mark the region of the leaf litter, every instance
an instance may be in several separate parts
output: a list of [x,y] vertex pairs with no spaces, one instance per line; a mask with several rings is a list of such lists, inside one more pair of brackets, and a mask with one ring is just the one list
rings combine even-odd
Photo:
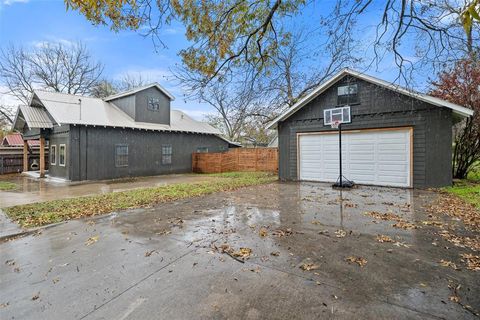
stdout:
[[346,258],[346,261],[350,263],[355,263],[359,265],[360,267],[364,267],[367,263],[367,261],[366,259],[362,257],[351,256]]
[[89,246],[97,242],[99,238],[98,234],[97,236],[94,236],[87,239],[87,241],[85,241],[85,245],[88,246]]

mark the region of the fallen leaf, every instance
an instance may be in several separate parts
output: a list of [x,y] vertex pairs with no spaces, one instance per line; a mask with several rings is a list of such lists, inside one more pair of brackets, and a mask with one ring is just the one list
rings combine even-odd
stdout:
[[153,250],[147,251],[145,253],[145,257],[149,257],[155,252],[157,251],[154,249]]
[[360,257],[351,256],[346,258],[346,261],[350,263],[355,263],[359,265],[360,267],[364,267],[367,263],[367,260],[365,259],[366,258]]
[[418,227],[414,224],[403,220],[399,220],[401,221],[397,221],[395,224],[391,225],[396,228],[399,228],[407,230],[413,229],[417,229]]
[[465,262],[466,262],[468,271],[469,270],[478,271],[480,271],[480,256],[471,254],[461,254],[461,257],[465,260],[461,260]]
[[384,235],[377,235],[376,240],[381,243],[389,242],[393,242],[393,239],[388,236]]
[[88,238],[86,242],[85,243],[86,246],[89,246],[93,244],[98,241],[99,237],[98,235],[96,236],[95,236]]
[[347,233],[345,232],[347,231],[342,230],[338,229],[340,230],[335,231],[335,234],[337,238],[341,238],[345,237]]
[[15,263],[14,259],[8,259],[10,260],[6,260],[5,264],[9,266],[11,266],[15,265]]
[[315,270],[319,268],[319,266],[313,263],[304,263],[300,265],[300,268],[305,271],[310,271]]
[[285,236],[289,236],[293,234],[293,232],[291,228],[287,228],[285,229],[277,229],[272,232],[273,237],[274,236],[281,237]]
[[241,247],[238,251],[234,251],[232,254],[233,256],[238,257],[245,259],[249,258],[252,252],[252,249],[244,247]]
[[268,235],[268,231],[267,228],[263,227],[261,227],[259,231],[260,238],[261,237],[266,237]]
[[445,267],[450,267],[456,270],[460,270],[456,265],[456,264],[451,261],[446,260],[442,259],[441,261],[440,259],[440,264]]

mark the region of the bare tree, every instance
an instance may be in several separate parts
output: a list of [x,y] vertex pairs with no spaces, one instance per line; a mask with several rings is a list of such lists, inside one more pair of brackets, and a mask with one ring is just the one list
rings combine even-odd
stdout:
[[99,98],[103,98],[120,92],[129,90],[146,85],[153,82],[146,78],[140,73],[126,73],[118,80],[109,80],[105,79],[101,80],[90,90],[90,94],[95,97]]
[[231,140],[238,141],[241,137],[246,123],[252,115],[258,108],[255,99],[254,92],[250,91],[246,92],[240,92],[235,89],[236,84],[229,84],[218,82],[212,83],[207,87],[196,95],[202,101],[207,103],[215,109],[218,114],[208,116],[207,119],[210,123],[222,131],[225,137]]
[[273,66],[269,68],[268,74],[260,78],[259,83],[259,89],[264,97],[267,96],[271,99],[264,102],[269,106],[265,109],[270,113],[270,118],[283,111],[284,109],[293,105],[300,99],[336,73],[341,69],[352,64],[358,65],[361,63],[361,59],[354,57],[351,53],[350,48],[356,43],[346,35],[337,38],[334,44],[314,44],[308,40],[316,36],[311,33],[300,30],[294,34],[292,38],[288,44],[280,49],[278,56],[272,58],[273,62]]
[[105,79],[100,81],[91,89],[91,94],[93,97],[100,98],[105,98],[118,92],[118,89],[114,83],[108,80]]
[[90,94],[92,89],[97,85],[103,70],[103,65],[93,59],[83,44],[79,43],[70,46],[66,46],[60,43],[51,44],[47,43],[33,50],[28,50],[22,47],[17,47],[11,46],[0,51],[0,78],[2,82],[8,90],[8,93],[13,95],[26,105],[33,91],[36,88],[45,89],[72,94]]
[[124,91],[143,86],[148,84],[152,82],[149,78],[144,77],[141,73],[125,73],[117,83],[117,90],[122,91]]
[[0,105],[0,129],[5,128],[3,127],[8,127],[13,123],[15,114],[14,113],[15,107],[7,105]]
[[338,0],[335,9],[332,13],[323,19],[322,23],[329,30],[328,34],[335,36],[350,34],[359,37],[363,37],[360,29],[351,27],[363,17],[369,16],[370,23],[368,28],[364,26],[366,32],[373,31],[373,35],[366,38],[361,50],[373,49],[373,57],[370,61],[371,65],[379,66],[379,64],[392,56],[398,70],[398,75],[397,79],[409,83],[416,71],[423,70],[434,71],[464,58],[465,54],[473,52],[476,44],[480,38],[480,20],[471,21],[471,26],[466,33],[464,17],[464,12],[473,4],[472,0],[445,0],[429,1],[407,0]]

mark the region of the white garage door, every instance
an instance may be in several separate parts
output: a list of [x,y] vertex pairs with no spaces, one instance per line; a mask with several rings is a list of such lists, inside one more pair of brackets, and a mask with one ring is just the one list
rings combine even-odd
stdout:
[[[411,133],[410,129],[393,129],[389,130],[342,131],[342,140],[343,176],[359,184],[364,184],[407,187],[411,186],[410,167],[411,158],[410,153]],[[299,180],[335,182],[339,175],[339,159],[338,132],[333,133],[299,134]]]

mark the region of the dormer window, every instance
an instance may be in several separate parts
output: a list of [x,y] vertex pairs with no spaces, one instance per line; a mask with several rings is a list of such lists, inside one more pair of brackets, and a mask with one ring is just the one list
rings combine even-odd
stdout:
[[159,111],[160,109],[160,99],[155,97],[148,97],[147,100],[147,106],[148,110],[153,111]]
[[359,103],[358,92],[358,88],[356,83],[348,83],[350,84],[340,86],[336,89],[338,90],[338,94],[337,105],[346,105],[355,104]]

